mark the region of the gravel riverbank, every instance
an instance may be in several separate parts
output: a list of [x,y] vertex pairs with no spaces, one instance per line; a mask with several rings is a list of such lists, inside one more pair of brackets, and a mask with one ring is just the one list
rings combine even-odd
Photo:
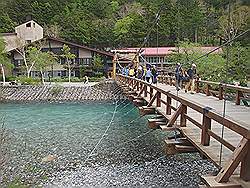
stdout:
[[[18,103],[5,103],[0,105],[0,114],[4,114],[6,127],[9,132],[10,139],[8,148],[7,163],[1,170],[3,175],[0,179],[0,186],[4,187],[12,182],[18,182],[18,185],[23,184],[32,187],[40,186],[43,187],[111,187],[115,186],[138,187],[197,187],[201,183],[199,175],[210,174],[217,170],[211,162],[201,159],[199,154],[181,154],[168,157],[164,156],[164,140],[168,133],[158,130],[152,131],[147,126],[147,117],[138,118],[139,114],[137,109],[130,103],[125,102],[115,109],[115,102],[86,102],[84,103]],[[98,146],[96,145],[103,135],[103,139]],[[91,154],[91,153],[96,146],[96,150]],[[113,114],[115,118],[111,121]],[[108,124],[111,127],[107,130]],[[130,120],[135,120],[132,124]]]

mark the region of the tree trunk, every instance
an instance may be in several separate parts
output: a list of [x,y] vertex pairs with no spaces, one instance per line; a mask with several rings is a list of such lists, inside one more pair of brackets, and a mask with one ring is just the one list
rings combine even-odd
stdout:
[[68,71],[69,77],[68,75],[69,81],[70,84],[71,80],[71,68],[69,67]]
[[0,67],[1,66],[2,75],[3,79],[3,86],[5,86],[5,81],[6,83],[5,78],[5,73],[3,65],[1,63]]
[[29,67],[28,67],[26,59],[25,54],[23,54],[23,60],[26,68],[26,72],[28,79],[30,75]]
[[68,78],[70,84],[71,81],[71,69],[69,60],[67,60],[68,64]]
[[194,35],[195,39],[195,43],[198,43],[198,28],[196,26],[195,31],[195,37]]

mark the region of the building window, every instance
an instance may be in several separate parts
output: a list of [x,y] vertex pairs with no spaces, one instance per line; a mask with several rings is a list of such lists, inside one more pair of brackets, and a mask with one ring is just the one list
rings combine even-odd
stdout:
[[57,73],[57,77],[58,75],[60,78],[61,74],[61,71],[58,71]]
[[26,40],[27,44],[30,44],[31,42],[31,40]]
[[35,28],[35,23],[33,23],[33,27]]
[[31,23],[30,22],[26,24],[26,27],[31,27]]

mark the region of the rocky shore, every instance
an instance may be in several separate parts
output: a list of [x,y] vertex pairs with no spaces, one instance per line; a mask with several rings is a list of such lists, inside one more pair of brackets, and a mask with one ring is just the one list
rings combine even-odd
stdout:
[[11,101],[20,102],[27,102],[31,101],[44,102],[70,101],[74,101],[78,102],[88,100],[114,100],[123,99],[122,91],[120,87],[113,81],[104,81],[92,86],[84,85],[86,86],[67,86],[55,85],[35,86],[27,85],[19,86],[0,86],[0,97],[1,101],[7,102]]

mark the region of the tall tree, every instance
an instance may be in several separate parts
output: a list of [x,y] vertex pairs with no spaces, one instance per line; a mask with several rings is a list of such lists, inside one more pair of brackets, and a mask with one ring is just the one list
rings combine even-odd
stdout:
[[5,70],[7,67],[11,67],[13,65],[10,62],[9,57],[8,59],[7,53],[5,47],[5,43],[4,39],[0,36],[0,63],[1,71],[3,80],[3,84],[4,86],[6,81],[5,74]]
[[30,71],[33,70],[38,70],[40,73],[41,81],[43,85],[44,83],[44,72],[46,68],[51,67],[51,65],[57,63],[56,58],[54,54],[50,52],[43,52],[37,48],[35,47],[29,47],[28,50],[28,62],[30,62]]
[[71,82],[71,76],[72,66],[74,62],[74,60],[76,57],[76,55],[70,52],[70,48],[69,46],[64,44],[63,47],[62,51],[63,55],[62,53],[61,57],[65,58],[66,62],[66,66],[68,70],[68,81]]

